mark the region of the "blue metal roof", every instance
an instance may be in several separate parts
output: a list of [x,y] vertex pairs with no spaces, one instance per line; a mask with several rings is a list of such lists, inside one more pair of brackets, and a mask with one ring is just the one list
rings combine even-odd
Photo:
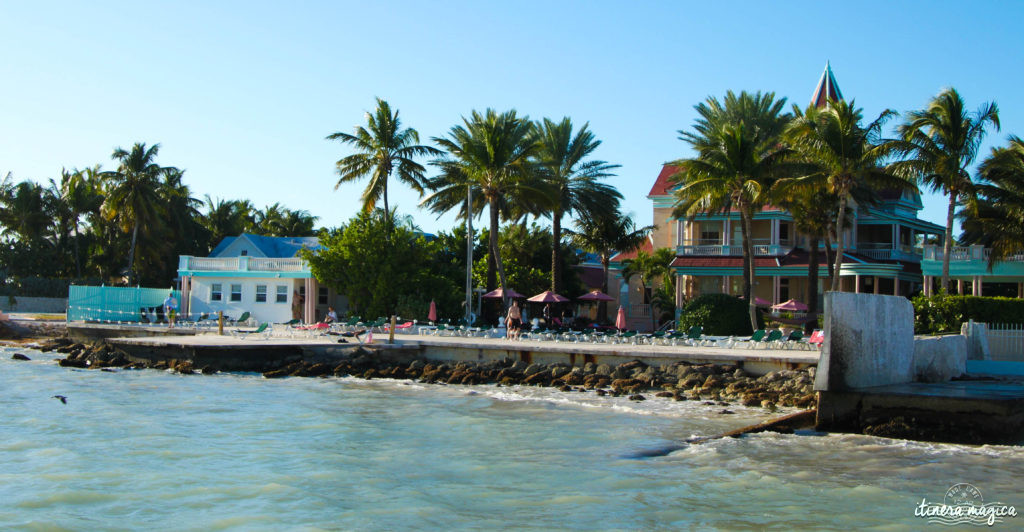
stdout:
[[268,258],[288,258],[296,256],[297,252],[304,247],[312,249],[320,249],[318,237],[271,237],[244,233],[236,237],[226,237],[210,252],[209,257],[217,257],[239,238],[244,238]]

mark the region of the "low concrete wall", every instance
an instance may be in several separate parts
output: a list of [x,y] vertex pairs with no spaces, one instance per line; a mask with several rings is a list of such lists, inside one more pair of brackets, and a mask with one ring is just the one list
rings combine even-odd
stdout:
[[27,297],[15,296],[0,296],[0,311],[8,312],[31,313],[66,313],[68,301],[67,298]]
[[910,301],[903,297],[853,293],[827,292],[825,296],[825,340],[816,376],[815,389],[821,391],[837,391],[910,382],[914,380],[913,307]]
[[913,357],[915,380],[919,382],[935,383],[948,381],[965,373],[968,354],[968,346],[967,337],[960,335],[951,335],[939,337],[917,337],[914,341],[914,353]]

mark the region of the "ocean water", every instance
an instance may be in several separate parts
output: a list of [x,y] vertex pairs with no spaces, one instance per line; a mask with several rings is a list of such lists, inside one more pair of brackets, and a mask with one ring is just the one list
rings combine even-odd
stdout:
[[[255,374],[181,375],[150,370],[106,372],[60,368],[53,355],[0,347],[0,529],[91,530],[580,529],[842,529],[917,530],[929,525],[913,513],[920,501],[941,502],[948,487],[965,481],[977,487],[988,502],[997,500],[1024,509],[1024,448],[930,444],[852,435],[760,434],[690,446],[659,458],[635,458],[636,454],[693,436],[719,433],[768,418],[764,410],[730,406],[731,415],[720,413],[723,407],[652,398],[644,403],[536,388],[429,386],[410,382],[346,378],[266,380]],[[1024,518],[1017,516],[995,526],[1020,529]],[[10,360],[15,351],[32,356],[31,363]],[[51,396],[66,395],[66,405]]]

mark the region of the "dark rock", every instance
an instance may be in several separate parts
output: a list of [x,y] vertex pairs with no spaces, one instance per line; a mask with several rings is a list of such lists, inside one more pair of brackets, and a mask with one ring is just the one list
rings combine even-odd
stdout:
[[103,368],[99,371],[106,372],[116,373],[116,370],[108,368]]
[[612,367],[608,364],[600,364],[596,366],[595,371],[596,374],[601,375],[610,376],[612,373]]
[[63,367],[84,368],[88,367],[87,362],[83,360],[71,359],[62,359],[58,361],[59,365]]
[[563,385],[558,389],[562,392],[569,392],[573,391],[573,388],[567,385]]
[[638,394],[637,394],[636,394],[629,396],[628,400],[635,401],[643,401],[647,399],[642,395]]
[[205,366],[201,369],[201,373],[205,375],[215,374],[217,371],[216,369],[210,366]]
[[673,397],[675,394],[672,392],[667,391],[663,391],[655,394],[656,397],[662,397],[666,398]]
[[605,396],[609,393],[608,392],[602,389],[597,389],[596,392],[598,396]]
[[725,414],[734,414],[734,412],[730,410],[726,409],[724,409],[719,412],[719,414],[727,415]]
[[155,369],[160,370],[164,370],[169,369],[169,365],[167,361],[165,361],[161,360],[152,365],[152,368]]
[[281,378],[289,376],[289,373],[287,369],[280,369],[276,370],[270,371],[263,373],[263,377],[270,379],[277,378]]
[[627,371],[631,371],[635,368],[639,368],[643,369],[648,367],[647,364],[639,360],[632,360],[634,361],[627,362],[619,365],[618,367]]
[[21,353],[14,353],[11,358],[14,360],[18,360],[27,361],[31,360],[29,357]]
[[711,401],[706,401],[701,404],[705,405],[710,406],[715,406],[715,402]]
[[185,375],[189,375],[194,373],[194,368],[192,362],[187,361],[183,361],[176,365],[174,369],[178,373]]
[[371,369],[366,370],[362,376],[362,378],[369,380],[373,379],[377,374],[376,370],[371,368]]
[[535,363],[528,366],[523,372],[526,377],[530,377],[534,375],[544,371],[547,367],[544,365]]

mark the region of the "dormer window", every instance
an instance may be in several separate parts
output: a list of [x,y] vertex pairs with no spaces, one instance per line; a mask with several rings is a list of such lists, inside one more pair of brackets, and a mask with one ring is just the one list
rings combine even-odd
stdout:
[[247,256],[247,250],[243,249],[240,254],[242,256]]

